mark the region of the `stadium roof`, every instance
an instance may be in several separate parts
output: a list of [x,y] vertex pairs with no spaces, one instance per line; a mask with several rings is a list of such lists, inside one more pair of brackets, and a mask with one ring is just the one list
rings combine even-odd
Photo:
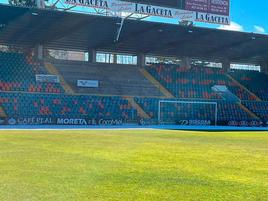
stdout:
[[5,5],[0,5],[0,43],[33,47],[38,44],[42,44],[49,48],[62,48],[85,50],[90,48],[100,50],[150,54],[172,56],[187,56],[199,58],[204,58],[223,59],[227,58],[233,61],[245,61],[252,62],[268,60],[268,36],[258,34],[237,32],[195,27],[187,27],[178,25],[126,19],[118,42],[115,42],[116,35],[121,19],[116,17],[109,17],[51,10],[42,10],[34,8],[24,8]]

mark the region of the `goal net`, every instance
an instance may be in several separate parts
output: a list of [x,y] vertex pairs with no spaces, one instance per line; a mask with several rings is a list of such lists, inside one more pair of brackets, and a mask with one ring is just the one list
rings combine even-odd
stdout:
[[217,103],[215,102],[206,102],[184,101],[174,101],[160,100],[158,104],[158,120],[159,124],[168,124],[191,125],[216,125],[217,123]]

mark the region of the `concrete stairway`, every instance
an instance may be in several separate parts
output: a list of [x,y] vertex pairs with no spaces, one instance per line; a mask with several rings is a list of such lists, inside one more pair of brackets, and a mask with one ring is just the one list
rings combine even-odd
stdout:
[[239,104],[240,108],[249,114],[251,114],[249,115],[253,118],[258,119],[260,118],[255,114],[242,104],[240,102]]
[[156,87],[160,89],[158,90],[160,90],[162,94],[164,94],[166,98],[175,98],[165,87],[150,74],[146,69],[142,68],[141,67],[140,71],[144,76],[145,77]]
[[133,108],[137,110],[138,116],[145,119],[149,119],[150,118],[146,112],[136,103],[133,97],[123,97],[129,102]]
[[48,72],[51,74],[59,76],[60,81],[62,86],[66,93],[70,94],[74,94],[74,91],[73,90],[64,79],[63,77],[53,65],[54,64],[48,63],[50,62],[45,62],[45,66]]
[[0,107],[0,117],[4,118],[8,117],[7,116],[3,108],[2,107],[1,105]]

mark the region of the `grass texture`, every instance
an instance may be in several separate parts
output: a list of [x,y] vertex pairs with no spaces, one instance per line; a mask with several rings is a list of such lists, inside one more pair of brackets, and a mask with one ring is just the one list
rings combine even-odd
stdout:
[[158,130],[95,130],[29,131],[0,131],[0,201],[118,201],[224,201],[268,201],[268,132],[201,132]]

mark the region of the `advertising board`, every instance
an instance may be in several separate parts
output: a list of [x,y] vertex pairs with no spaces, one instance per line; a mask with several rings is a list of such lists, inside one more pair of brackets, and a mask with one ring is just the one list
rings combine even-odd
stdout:
[[93,88],[98,88],[99,86],[99,81],[97,80],[77,80],[77,85],[78,87]]
[[126,120],[118,118],[119,119],[113,119],[99,118],[101,119],[86,118],[80,117],[82,118],[68,117],[59,118],[53,117],[37,117],[31,116],[27,117],[21,116],[19,117],[14,117],[4,118],[0,119],[0,125],[94,125],[107,126],[122,125],[127,122],[126,121]]
[[186,0],[185,3],[185,9],[188,10],[194,11],[207,13],[219,15],[229,16],[229,12],[230,0]]
[[166,18],[176,19],[179,21],[195,21],[211,23],[220,24],[230,24],[229,9],[230,4],[229,0],[185,0],[184,5],[184,9],[182,9],[171,7],[165,7],[156,5],[148,4],[143,4],[135,2],[116,0],[65,0],[66,5],[67,4],[86,7],[102,9],[114,12],[131,13],[140,14],[150,16],[154,16]]
[[195,21],[197,21],[210,23],[223,24],[230,24],[230,0],[185,0],[185,10],[192,11],[196,12]]

